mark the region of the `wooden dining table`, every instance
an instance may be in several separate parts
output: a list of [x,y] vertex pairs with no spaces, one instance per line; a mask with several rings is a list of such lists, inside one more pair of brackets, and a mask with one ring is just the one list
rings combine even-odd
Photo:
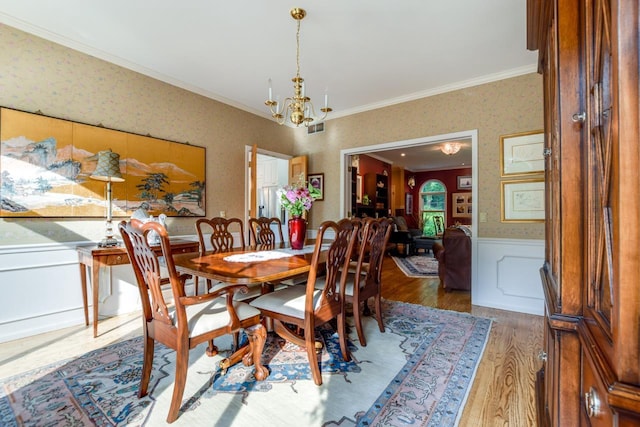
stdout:
[[[313,247],[309,246],[300,251],[291,251],[284,249],[273,249],[274,252],[286,252],[292,255],[274,259],[266,259],[261,255],[270,252],[257,249],[245,250],[234,250],[229,252],[204,254],[193,253],[177,254],[173,256],[175,266],[177,271],[195,276],[227,283],[251,285],[279,281],[309,272],[313,253]],[[224,260],[231,255],[247,254],[247,262]],[[323,263],[326,258],[326,254],[321,252],[320,262]]]
[[[274,259],[264,259],[265,252],[258,249],[248,250],[236,250],[229,252],[205,254],[177,254],[173,256],[175,267],[178,272],[228,283],[250,285],[281,281],[310,271],[313,252],[313,246],[305,246],[303,250],[297,251],[282,249],[271,249],[275,252],[289,251],[293,255]],[[274,322],[274,331],[281,337],[302,347],[306,345],[304,341],[283,326],[278,322]],[[247,262],[230,261],[228,257],[243,255],[247,258]],[[323,265],[326,261],[327,250],[323,250],[320,254],[319,264]],[[323,344],[316,341],[316,348],[321,349]]]

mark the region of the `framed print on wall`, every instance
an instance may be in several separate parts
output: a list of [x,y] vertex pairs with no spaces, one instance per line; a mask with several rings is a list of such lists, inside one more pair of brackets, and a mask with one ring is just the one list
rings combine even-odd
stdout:
[[90,178],[97,165],[97,153],[109,149],[120,156],[119,167],[124,180],[113,185],[112,194],[113,217],[127,217],[142,206],[154,217],[162,213],[168,216],[205,216],[205,179],[206,175],[205,148],[66,120],[2,107],[0,111],[0,175],[2,179],[0,190],[0,217],[105,217],[105,182]]
[[545,184],[543,179],[532,179],[528,180],[501,181],[502,209],[502,222],[543,222],[545,218]]
[[308,176],[308,180],[309,184],[320,191],[320,196],[316,199],[314,200],[323,200],[324,198],[324,174],[322,173],[318,173],[316,174],[309,174]]
[[413,213],[413,196],[411,193],[407,192],[405,195],[405,211],[407,215],[412,215]]
[[464,193],[452,193],[452,217],[465,218],[471,218],[472,210],[472,192],[466,192]]
[[356,203],[362,203],[363,187],[362,175],[357,175],[356,182],[357,189],[356,190]]
[[500,136],[501,156],[501,176],[517,175],[536,174],[544,171],[544,135],[543,131],[534,131]]
[[457,179],[457,188],[460,189],[471,189],[472,187],[472,177],[470,176],[458,176]]

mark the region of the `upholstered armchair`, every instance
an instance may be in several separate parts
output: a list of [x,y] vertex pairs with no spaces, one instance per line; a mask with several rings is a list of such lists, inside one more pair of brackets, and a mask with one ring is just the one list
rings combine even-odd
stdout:
[[441,284],[447,292],[453,289],[466,290],[471,290],[471,242],[470,233],[466,227],[461,226],[459,227],[450,227],[445,229],[441,245],[439,242],[433,243],[433,252],[435,257],[439,263],[439,275]]
[[409,228],[406,219],[402,216],[396,216],[391,218],[395,225],[395,229],[391,234],[389,242],[398,245],[402,245],[403,249],[403,253],[406,257],[411,254],[413,250],[414,238],[422,235],[422,230],[415,228]]

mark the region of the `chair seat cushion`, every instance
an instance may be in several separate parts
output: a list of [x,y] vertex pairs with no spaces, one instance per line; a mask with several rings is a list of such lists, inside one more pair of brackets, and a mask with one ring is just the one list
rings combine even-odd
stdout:
[[[225,298],[218,298],[212,301],[186,306],[185,309],[190,331],[190,337],[194,337],[212,330],[222,328],[229,324],[230,320],[230,316],[226,307]],[[240,321],[256,316],[261,315],[258,310],[243,302],[238,301],[234,301],[233,305]],[[172,312],[172,316],[175,320],[175,312]]]
[[[304,319],[305,311],[306,286],[297,285],[288,287],[284,289],[263,295],[252,301],[251,306],[261,310],[266,310],[283,314],[295,318]],[[318,308],[320,303],[321,291],[316,289],[313,299],[314,303],[314,308]]]

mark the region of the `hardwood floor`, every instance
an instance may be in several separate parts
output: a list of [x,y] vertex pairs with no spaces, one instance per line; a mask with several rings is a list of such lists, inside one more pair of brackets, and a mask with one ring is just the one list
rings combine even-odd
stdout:
[[387,299],[423,305],[443,309],[470,313],[474,315],[493,319],[491,333],[480,364],[460,422],[460,426],[510,426],[525,427],[537,425],[534,387],[536,372],[542,367],[537,355],[543,347],[543,317],[471,305],[470,292],[464,291],[445,292],[439,285],[439,279],[423,279],[407,278],[397,267],[391,259],[386,259],[383,271],[383,297]]
[[[399,270],[391,259],[384,260],[383,281],[383,297],[387,299],[464,312],[494,319],[488,342],[460,422],[460,426],[536,426],[536,414],[534,392],[535,375],[541,365],[537,356],[542,347],[543,317],[481,307],[471,305],[469,292],[458,291],[444,292],[439,286],[438,279],[420,279],[408,278]],[[81,355],[85,352],[141,334],[141,322],[139,312],[100,320],[100,335],[94,340],[91,327],[78,326],[10,342],[0,344],[0,379],[60,360]]]

